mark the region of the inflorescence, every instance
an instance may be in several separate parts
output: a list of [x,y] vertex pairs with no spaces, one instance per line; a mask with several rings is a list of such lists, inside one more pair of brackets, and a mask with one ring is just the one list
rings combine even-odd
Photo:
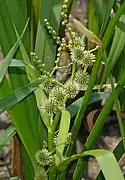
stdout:
[[[45,68],[45,65],[33,51],[31,54],[31,56],[34,67],[39,71],[42,77],[46,77],[46,78],[40,86],[47,96],[47,98],[41,106],[41,109],[43,113],[50,117],[50,119],[53,119],[60,108],[65,108],[66,104],[67,101],[76,97],[80,91],[87,87],[90,79],[90,76],[88,72],[88,68],[93,65],[93,64],[95,60],[95,56],[93,53],[94,50],[86,50],[86,45],[84,39],[76,34],[77,33],[73,32],[71,27],[69,23],[68,22],[68,0],[64,0],[64,3],[62,7],[61,18],[61,25],[65,27],[65,35],[66,36],[61,39],[58,34],[53,28],[50,24],[47,18],[44,19],[45,27],[46,28],[48,33],[54,41],[58,46],[57,52],[57,56],[55,60],[55,66],[52,70],[51,72],[47,72]],[[41,167],[36,173],[35,178],[34,180],[44,179],[47,180],[47,176],[46,172],[42,168],[48,166],[52,165],[54,162],[54,156],[52,155],[44,144],[42,149],[37,151],[35,156],[38,164]],[[55,75],[57,71],[58,70],[62,68],[63,69],[67,68],[70,67],[72,76],[64,82],[59,81],[59,79],[57,82]],[[66,56],[68,64],[64,62],[64,56],[65,52],[69,54]],[[54,143],[56,146],[56,144],[58,136],[57,134],[55,138],[54,136]],[[69,138],[71,141],[71,136],[70,133],[67,142],[69,142]],[[77,67],[81,67],[78,70]]]
[[[42,105],[41,108],[42,112],[43,112],[51,117],[57,112],[60,107],[65,107],[67,100],[71,99],[76,97],[80,90],[84,90],[87,86],[89,82],[90,78],[90,77],[87,71],[88,67],[92,66],[95,60],[95,55],[94,55],[92,50],[86,50],[85,47],[85,42],[83,38],[78,36],[77,36],[75,32],[72,32],[72,29],[66,20],[67,18],[67,10],[66,10],[68,2],[67,0],[64,1],[63,9],[61,14],[62,20],[62,22],[65,21],[66,31],[69,35],[61,39],[60,38],[57,34],[55,30],[50,26],[50,24],[47,19],[44,20],[45,24],[46,29],[47,28],[48,32],[55,41],[56,39],[56,43],[59,44],[57,55],[57,57],[55,61],[55,66],[52,70],[52,72],[47,72],[45,69],[45,64],[41,62],[36,54],[32,52],[31,55],[33,61],[34,67],[38,69],[41,73],[41,76],[47,77],[45,82],[44,80],[40,87],[44,90],[48,98]],[[56,80],[55,76],[55,72],[59,69],[63,69],[68,67],[72,67],[73,69],[73,64],[75,64],[79,66],[81,66],[80,71],[77,71],[77,67],[75,70],[71,78],[70,78],[65,82],[60,82]],[[64,52],[68,53],[69,57],[66,58],[70,58],[70,63],[66,64],[64,58]]]

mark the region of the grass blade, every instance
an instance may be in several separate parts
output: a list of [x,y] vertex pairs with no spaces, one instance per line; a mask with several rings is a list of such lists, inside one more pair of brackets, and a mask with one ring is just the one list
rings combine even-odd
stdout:
[[103,19],[101,28],[100,33],[101,38],[103,34],[107,25],[108,21],[110,17],[111,9],[112,9],[115,2],[115,0],[109,0],[111,1],[107,1],[105,9],[105,11]]
[[35,90],[36,90],[41,83],[42,81],[43,80],[39,79],[38,80],[25,86],[25,87],[20,88],[16,90],[9,95],[5,97],[2,99],[0,99],[0,114],[8,110],[14,106],[26,97]]
[[[46,66],[45,66],[47,71],[51,71],[51,70],[53,67],[55,62],[56,50],[56,45],[54,45],[54,43],[53,39],[49,36],[47,31],[45,27],[44,20],[46,18],[47,18],[50,24],[54,29],[57,33],[58,34],[59,34],[60,18],[62,2],[57,0],[50,0],[49,3],[45,0],[43,0],[41,4],[40,15],[40,21],[38,27],[36,42],[36,49],[35,47],[36,53],[42,62],[44,62]],[[46,8],[46,12],[45,10]]]
[[[125,37],[125,32],[118,28],[117,27],[115,34],[112,45],[109,55],[107,64],[106,64],[105,68],[101,81],[101,85],[103,84],[108,76],[112,70],[118,59],[124,47],[125,43],[124,39]],[[125,15],[122,15],[120,19],[120,21],[124,22],[123,23],[124,25],[125,21]]]
[[12,138],[16,133],[16,129],[14,125],[13,124],[11,125],[7,128],[3,134],[3,135],[0,136],[0,149],[4,148],[4,146],[5,146],[10,142]]
[[25,27],[21,35],[15,44],[7,55],[4,60],[0,66],[0,84],[4,76],[11,61],[13,57],[16,52],[19,45],[19,43],[21,39],[24,34],[28,24],[28,22],[27,22]]

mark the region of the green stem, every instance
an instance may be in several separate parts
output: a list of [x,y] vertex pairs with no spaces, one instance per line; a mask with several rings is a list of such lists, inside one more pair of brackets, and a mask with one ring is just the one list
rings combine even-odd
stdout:
[[61,87],[65,88],[63,84],[58,81],[54,80],[53,79],[53,83],[54,83]]
[[99,50],[99,46],[97,46],[93,49],[89,50],[89,52],[93,52],[97,50],[98,48]]
[[54,134],[56,130],[59,120],[60,120],[61,112],[58,110],[55,117],[53,121],[52,128],[53,138],[54,136]]
[[123,122],[120,108],[120,103],[119,105],[118,99],[116,94],[113,80],[112,76],[109,77],[112,88],[112,90],[114,93],[113,92],[114,96],[114,101],[116,109],[116,112],[118,120],[119,125],[122,138],[123,142],[124,149],[125,151],[125,131]]
[[[120,129],[121,135],[122,136],[124,149],[125,149],[125,131],[122,118],[120,107],[119,101],[116,94],[115,85],[114,84],[112,75],[110,75],[109,78],[111,84],[113,95],[114,93],[114,103],[116,108],[116,112],[117,116]],[[104,51],[103,54],[104,60],[106,65],[107,65],[108,59],[106,53],[106,51]]]
[[53,134],[51,130],[49,128],[48,131],[48,147],[49,151],[52,151],[54,147],[53,140]]
[[58,68],[58,66],[55,66],[50,74],[51,77]]

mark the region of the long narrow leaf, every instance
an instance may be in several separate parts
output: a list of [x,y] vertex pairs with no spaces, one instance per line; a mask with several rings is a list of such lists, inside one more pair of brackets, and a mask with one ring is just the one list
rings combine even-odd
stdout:
[[[69,158],[67,158],[63,161],[60,164],[58,168],[61,170],[67,168],[68,164],[75,160],[79,158],[83,158],[87,156],[94,156],[97,160],[98,161],[102,171],[106,180],[112,180],[117,179],[124,180],[122,173],[119,166],[118,165],[118,164],[112,152],[105,150],[97,150],[99,149],[94,150],[86,151],[80,154],[74,155]],[[72,178],[75,180],[77,180],[75,176]],[[112,166],[113,171],[112,173],[111,168]]]
[[16,129],[14,125],[13,124],[11,125],[7,128],[3,134],[3,135],[0,136],[0,149],[1,149],[9,143],[14,135],[16,134]]
[[[103,84],[108,76],[112,70],[120,55],[124,47],[125,43],[124,38],[125,40],[125,32],[118,28],[117,27],[115,34],[112,45],[109,55],[107,64],[104,71],[101,82],[101,86]],[[120,21],[124,22],[123,23],[124,26],[125,22],[125,15],[122,15],[120,19]]]
[[0,99],[0,114],[8,110],[14,106],[26,97],[31,93],[38,88],[39,84],[41,84],[42,80],[40,79],[38,79],[38,80],[34,82],[29,84],[26,86],[16,90],[9,95],[5,97],[2,99]]
[[[50,24],[57,33],[58,34],[59,34],[60,18],[62,3],[62,1],[54,0],[50,0],[49,3],[45,0],[44,0],[41,2],[40,17],[40,22],[39,22],[37,35],[36,42],[36,53],[41,60],[41,61],[45,63],[46,67],[45,65],[47,71],[51,71],[54,65],[56,53],[56,45],[54,45],[54,41],[53,40],[48,33],[46,28],[45,27],[44,19],[47,18]],[[46,12],[45,10],[46,8]]]
[[16,52],[19,45],[19,43],[21,39],[24,34],[28,24],[28,22],[27,22],[25,27],[21,35],[17,41],[8,54],[5,58],[1,65],[0,66],[0,84],[4,76],[11,61],[13,57]]
[[110,17],[111,10],[114,4],[115,0],[109,0],[111,1],[107,1],[105,9],[105,11],[102,23],[100,35],[101,35],[101,37],[104,32],[107,24]]

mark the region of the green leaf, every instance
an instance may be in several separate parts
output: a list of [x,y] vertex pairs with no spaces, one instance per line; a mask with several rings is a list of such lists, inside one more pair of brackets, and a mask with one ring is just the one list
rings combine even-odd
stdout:
[[16,52],[19,45],[19,43],[21,39],[24,34],[28,24],[28,22],[27,22],[23,31],[21,35],[15,44],[7,55],[4,60],[0,66],[0,84],[4,76],[11,61],[13,57]]
[[[104,3],[101,1],[96,0],[94,1],[95,9],[99,18],[99,19],[100,22],[98,23],[102,24],[103,16],[104,16],[105,8]],[[93,18],[92,16],[91,18]],[[91,9],[90,8],[90,10],[91,10]]]
[[12,125],[14,124],[10,125],[0,137],[0,149],[4,148],[4,146],[5,146],[10,142],[12,138],[16,133],[16,129],[14,125]]
[[[117,161],[119,161],[123,155],[124,153],[123,141],[121,140],[114,150],[113,149],[113,154],[114,154]],[[101,171],[100,172],[96,178],[96,180],[104,180],[104,177]]]
[[[62,160],[62,161],[59,165],[58,167],[61,171],[66,169],[69,164],[73,161],[79,158],[83,158],[87,156],[94,156],[97,160],[99,164],[104,176],[106,180],[112,180],[117,179],[124,180],[122,173],[118,164],[112,152],[105,150],[95,149],[97,150],[93,150],[82,152],[84,153],[74,155],[68,158],[65,158],[65,160]],[[74,174],[73,179],[76,180],[75,173],[74,171]],[[112,171],[111,172],[111,167],[114,170]]]
[[[92,93],[91,98],[88,105],[103,99],[108,99],[110,95],[110,93],[104,92],[94,92],[96,93]],[[82,98],[84,97],[82,97],[80,98],[67,107],[67,108],[70,113],[72,118],[76,115],[82,102]]]
[[[25,67],[26,65],[23,60],[16,59],[12,59],[9,65],[9,67]],[[4,60],[1,60],[0,63],[1,64]]]
[[67,139],[68,131],[69,133],[70,123],[70,116],[69,112],[63,109],[61,109],[61,114],[62,112],[61,119],[59,130],[58,139],[56,147],[56,156],[55,158],[57,166],[60,161],[63,154]]
[[[34,95],[33,93],[28,96],[22,101],[8,111],[11,119],[12,119],[18,133],[26,151],[24,161],[24,165],[25,163],[25,158],[26,160],[26,164],[29,164],[25,171],[26,173],[26,171],[30,174],[29,179],[27,175],[26,177],[27,180],[30,180],[34,178],[33,169],[37,168],[37,166],[35,156],[36,151],[42,146],[42,145],[43,140],[46,140],[46,129],[43,123],[41,120],[37,107],[36,100]],[[20,37],[20,35],[28,18],[29,17],[34,21],[34,17],[31,18],[31,14],[28,12],[33,12],[32,5],[32,1],[26,0],[19,1],[17,0],[13,0],[13,2],[12,2],[8,0],[1,0],[0,3],[0,41],[2,49],[4,56],[6,56],[9,51],[16,41],[17,40],[17,36],[15,31],[15,27],[16,29]],[[14,68],[9,68],[9,85],[7,81],[2,82],[0,93],[1,98],[2,97],[6,97],[5,96],[12,92],[12,89],[14,90],[23,87],[29,83],[27,75],[32,75],[30,74],[25,72],[25,68],[20,67],[20,68],[12,67]],[[35,36],[32,42],[29,36],[33,33],[28,31],[32,31],[31,27],[30,27],[25,34],[25,37],[26,38],[22,39],[23,45],[28,55],[33,46],[35,41],[34,42]],[[17,51],[16,55],[13,57],[16,59],[22,59],[22,57],[20,51]],[[40,100],[43,98],[40,93],[40,96],[39,94]],[[30,22],[30,25],[35,23]],[[31,64],[26,62],[25,62],[27,64]],[[33,81],[37,79],[37,78],[33,80],[31,81]],[[30,158],[28,161],[26,159]],[[23,58],[25,61],[24,57],[23,55]],[[11,90],[10,86],[12,86]],[[39,13],[39,11],[36,12]],[[31,44],[28,43],[30,42]],[[27,65],[26,68],[27,70]]]
[[[48,33],[46,27],[45,29],[44,19],[47,18],[50,24],[57,33],[58,34],[59,34],[60,18],[62,3],[62,1],[54,0],[49,0],[49,4],[47,0],[43,0],[41,3],[40,16],[40,21],[38,25],[38,28],[36,40],[36,49],[35,47],[36,53],[41,60],[41,61],[45,63],[45,66],[47,71],[51,71],[54,66],[56,53],[56,45],[54,45],[54,41],[53,40]],[[46,12],[45,10],[46,8]]]
[[[96,6],[96,2],[95,0],[93,1],[88,1],[88,21],[87,25],[88,29],[92,31],[92,32],[98,36],[99,35],[100,25],[99,18],[102,17],[98,15],[99,9],[102,13],[100,6],[97,12]],[[91,49],[96,45],[91,42],[93,41],[87,41],[87,48],[89,49]],[[99,42],[98,41],[98,39],[97,41],[95,36],[94,42],[95,41]],[[98,5],[99,3],[101,1],[98,1]]]
[[105,9],[105,11],[103,19],[101,28],[100,33],[101,37],[102,36],[104,32],[107,25],[108,21],[110,17],[111,10],[113,7],[115,0],[109,0],[111,1],[107,1]]
[[93,42],[99,46],[101,48],[102,48],[102,44],[100,40],[93,32],[89,30],[79,21],[75,19],[73,19],[73,21],[77,28],[79,32],[86,36],[88,39],[89,40],[92,42]]
[[[118,28],[116,28],[116,31],[114,36],[112,45],[110,51],[108,58],[108,61],[105,67],[105,68],[101,81],[101,86],[106,80],[106,79],[109,75],[117,61],[124,47],[125,43],[124,38],[125,40],[125,32]],[[122,20],[125,24],[125,15],[122,15],[120,19],[121,22]]]
[[32,83],[30,83],[24,87],[18,89],[13,92],[9,95],[1,99],[0,100],[0,114],[8,110],[14,106],[26,97],[35,90],[36,90],[41,83],[42,81],[43,80],[39,79],[38,80]]

